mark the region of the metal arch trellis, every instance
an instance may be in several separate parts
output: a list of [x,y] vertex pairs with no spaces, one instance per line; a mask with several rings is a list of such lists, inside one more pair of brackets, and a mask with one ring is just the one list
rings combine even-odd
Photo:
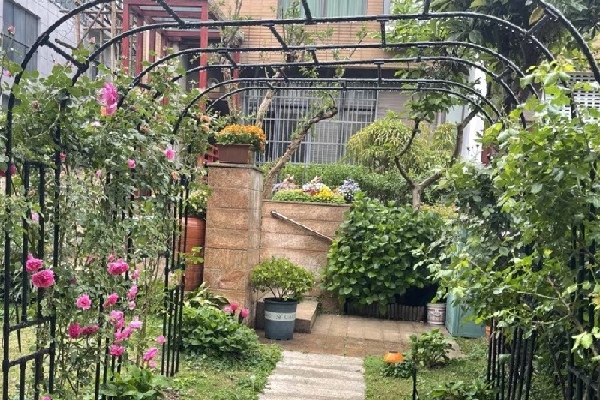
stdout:
[[[542,0],[534,1],[548,13],[528,30],[508,22],[499,17],[473,12],[429,12],[429,0],[425,1],[425,12],[417,14],[360,16],[354,17],[314,18],[306,0],[302,0],[306,18],[294,19],[280,19],[185,22],[165,0],[156,0],[157,4],[167,12],[174,21],[145,25],[130,29],[113,38],[100,46],[84,61],[77,60],[65,49],[51,42],[51,35],[57,28],[77,15],[96,6],[111,3],[115,0],[95,0],[79,6],[63,16],[41,34],[24,57],[21,67],[24,71],[32,57],[39,48],[45,46],[50,48],[78,67],[72,79],[73,84],[84,74],[103,51],[112,45],[139,33],[166,28],[176,28],[186,30],[205,28],[242,27],[254,26],[268,28],[280,43],[280,47],[263,47],[241,48],[219,47],[190,49],[174,53],[155,62],[136,77],[119,101],[119,107],[123,103],[128,92],[135,86],[143,86],[141,82],[144,75],[160,64],[181,54],[213,53],[237,51],[244,52],[268,52],[283,53],[291,51],[311,51],[376,48],[385,49],[464,47],[491,55],[505,65],[506,71],[499,75],[471,61],[462,58],[430,55],[420,57],[320,62],[315,55],[313,62],[240,64],[203,66],[187,70],[187,73],[205,69],[268,67],[279,68],[297,66],[329,67],[334,66],[366,64],[382,65],[386,63],[439,61],[460,63],[481,70],[502,88],[515,106],[519,101],[504,78],[513,73],[522,78],[525,74],[513,61],[491,49],[470,43],[454,41],[399,43],[387,43],[384,24],[405,20],[461,19],[480,20],[517,33],[527,42],[534,46],[549,60],[553,60],[553,55],[536,36],[537,29],[551,18],[560,22],[574,38],[588,62],[592,74],[600,83],[600,72],[591,52],[581,35],[559,10]],[[309,25],[346,23],[349,22],[378,22],[382,28],[382,38],[380,43],[291,46],[277,36],[274,28],[300,24]],[[44,323],[54,324],[53,316],[43,317],[39,300],[36,318],[12,325],[8,316],[10,299],[6,289],[3,298],[4,304],[2,382],[7,387],[10,368],[20,366],[20,380],[24,385],[26,364],[34,361],[36,385],[34,396],[36,400],[40,397],[37,383],[42,380],[41,369],[42,357],[49,356],[48,387],[52,391],[54,352],[53,345],[13,361],[9,356],[10,334],[25,328]],[[468,86],[456,82],[439,79],[383,79],[379,78],[371,80],[379,84],[378,90],[436,91],[457,97],[476,108],[491,123],[503,114],[495,105]],[[53,179],[55,191],[49,195],[57,199],[60,194],[60,173],[61,159],[57,150],[52,165],[43,165],[22,160],[25,172],[25,185],[30,174],[37,172],[42,189],[47,179]],[[8,166],[14,162],[12,131],[13,114],[16,98],[12,89],[9,97],[6,123],[5,150]],[[271,82],[282,84],[278,89],[286,89],[285,85],[298,81],[288,77],[280,79],[264,78],[253,80],[247,78],[227,81],[220,84]],[[177,370],[178,353],[173,342],[168,342],[167,347],[167,366],[163,365],[163,372],[171,373]],[[59,247],[57,240],[61,227],[55,222],[52,227],[55,233],[52,247],[54,264],[58,263]],[[5,231],[4,264],[9,265],[12,249],[10,232]],[[324,90],[339,90],[341,86],[322,78],[317,78],[313,81],[325,84],[317,88]],[[175,134],[182,119],[200,96],[181,110],[180,118],[173,130]],[[6,196],[13,196],[11,174],[6,174]],[[176,339],[177,315],[171,315],[169,325],[175,332],[169,339]],[[45,190],[40,190],[38,200],[43,210],[47,203]],[[6,267],[4,274],[5,289],[12,286],[11,277]],[[173,297],[173,303],[180,301],[182,293],[177,290],[169,294]],[[54,141],[61,143],[60,128],[52,133]],[[14,78],[14,86],[19,85],[24,72],[18,72]],[[494,113],[496,118],[491,117],[481,104],[486,104]],[[226,94],[222,98],[247,89],[241,88]],[[54,215],[59,214],[58,202],[54,202]],[[47,221],[41,220],[41,231],[45,232]],[[44,250],[43,240],[37,243],[42,255]],[[8,393],[5,389],[2,400],[8,400]],[[181,203],[175,211],[181,217]],[[535,95],[535,89],[529,86],[528,91]],[[24,298],[28,296],[27,289],[23,287]],[[96,389],[100,378],[99,371],[96,378]],[[175,264],[175,257],[171,254],[171,263]],[[206,89],[202,94],[208,93],[212,89]],[[176,308],[171,313],[181,312]],[[22,390],[20,398],[25,398]],[[22,256],[24,263],[25,249]],[[335,81],[343,83],[344,79]]]

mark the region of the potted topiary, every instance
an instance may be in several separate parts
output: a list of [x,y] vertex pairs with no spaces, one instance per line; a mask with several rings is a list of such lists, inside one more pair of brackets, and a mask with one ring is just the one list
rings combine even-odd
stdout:
[[273,297],[265,298],[264,302],[265,316],[265,337],[272,339],[285,340],[292,340],[296,316],[297,304],[313,286],[315,277],[312,273],[284,258],[273,257],[264,261],[255,267],[250,276],[250,282],[256,291],[273,293]]

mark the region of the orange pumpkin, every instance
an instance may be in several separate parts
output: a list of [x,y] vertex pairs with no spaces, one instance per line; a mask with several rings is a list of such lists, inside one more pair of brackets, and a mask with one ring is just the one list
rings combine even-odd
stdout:
[[385,362],[390,364],[394,364],[405,361],[404,360],[404,358],[402,354],[396,351],[389,351],[384,355],[383,360]]

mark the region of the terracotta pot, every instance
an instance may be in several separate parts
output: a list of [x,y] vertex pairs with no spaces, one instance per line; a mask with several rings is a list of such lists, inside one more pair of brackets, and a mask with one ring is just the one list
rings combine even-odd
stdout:
[[[204,219],[193,217],[188,217],[187,222],[187,233],[185,242],[185,246],[183,246],[183,236],[181,245],[183,248],[182,252],[187,253],[192,253],[192,249],[196,247],[201,247],[204,249],[205,244],[206,222]],[[203,280],[203,263],[195,264],[189,262],[186,264],[185,275],[185,281],[184,290],[189,291],[194,290],[202,284]],[[202,250],[201,254],[194,254],[197,256],[203,256],[203,250]],[[184,218],[181,222],[184,226],[186,222]]]
[[383,361],[390,364],[394,364],[405,361],[404,360],[404,358],[402,354],[396,351],[389,351],[383,356]]
[[218,144],[218,156],[219,162],[227,163],[240,164],[254,164],[254,152],[250,144]]

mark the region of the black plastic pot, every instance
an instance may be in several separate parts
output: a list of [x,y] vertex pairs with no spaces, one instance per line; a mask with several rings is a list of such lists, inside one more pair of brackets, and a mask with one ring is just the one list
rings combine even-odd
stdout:
[[283,340],[289,340],[293,338],[294,327],[296,318],[297,300],[282,300],[274,298],[267,298],[264,300],[265,320],[265,337],[270,339]]

